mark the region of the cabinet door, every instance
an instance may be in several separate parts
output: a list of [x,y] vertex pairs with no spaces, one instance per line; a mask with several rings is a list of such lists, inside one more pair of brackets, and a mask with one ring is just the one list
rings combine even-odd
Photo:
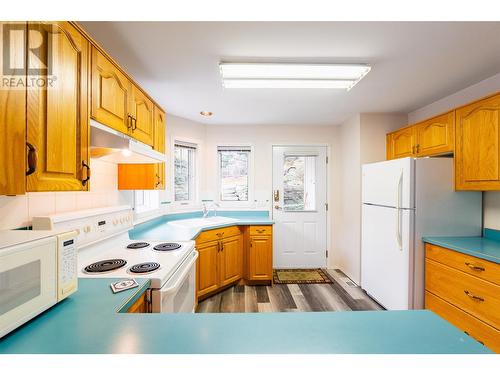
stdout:
[[[165,153],[165,113],[158,108],[159,107],[154,107],[154,143],[153,148],[161,153]],[[156,163],[156,174],[157,182],[156,189],[160,190],[165,189],[165,163]]]
[[453,152],[454,148],[455,113],[454,111],[441,115],[416,125],[417,133],[417,142],[416,151],[418,156],[422,156],[435,155]]
[[133,117],[131,129],[131,136],[140,141],[146,144],[153,146],[153,104],[142,91],[132,84],[130,90],[132,94],[129,107],[129,114]]
[[272,280],[272,236],[263,236],[255,235],[250,237],[250,241],[248,261],[249,273],[249,279],[254,280]]
[[199,256],[197,260],[197,296],[200,297],[211,292],[215,291],[219,288],[218,269],[218,257],[220,246],[219,241],[206,242],[208,243],[198,244],[197,242],[197,251],[199,252]]
[[500,190],[500,138],[500,94],[479,101],[463,107],[456,110],[456,124],[455,181],[457,190]]
[[219,278],[221,287],[232,283],[242,278],[243,264],[243,236],[239,235],[234,237],[224,238],[221,242],[222,246],[219,255]]
[[127,133],[130,125],[128,114],[129,88],[130,84],[128,80],[115,65],[93,46],[92,49],[92,65],[91,80],[92,84],[91,95],[91,117],[97,121],[114,129],[123,133]]
[[[0,91],[0,128],[2,129],[0,139],[0,183],[0,194],[5,195],[9,195],[24,194],[26,190],[26,177],[25,173],[26,169],[26,134],[26,92],[24,88],[11,88],[3,87]],[[16,47],[11,48],[11,60],[19,62],[22,67],[13,72],[12,76],[2,76],[6,79],[12,78],[17,79],[26,79],[25,54],[25,41],[21,39]],[[9,23],[7,24],[15,26],[18,31],[26,32],[26,23]],[[0,22],[0,40],[4,40],[4,26],[7,22]],[[3,73],[3,61],[0,61],[1,68]]]
[[388,138],[388,147],[390,147],[390,159],[401,158],[403,157],[414,156],[416,143],[416,133],[414,127],[408,127],[392,133],[390,135]]
[[42,23],[31,21],[28,25],[28,48],[38,50],[37,57],[32,53],[28,53],[28,66],[35,66],[40,63],[50,66],[52,72],[47,77],[47,85],[40,87],[29,87],[27,94],[27,142],[31,144],[38,154],[36,170],[27,177],[27,191],[88,190],[87,178],[89,170],[83,167],[89,164],[89,134],[88,111],[88,77],[89,43],[73,26],[66,22]]

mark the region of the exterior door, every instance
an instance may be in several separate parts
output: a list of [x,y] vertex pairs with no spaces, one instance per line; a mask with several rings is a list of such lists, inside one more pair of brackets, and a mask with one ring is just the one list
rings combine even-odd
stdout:
[[89,155],[88,147],[89,141],[88,106],[87,86],[89,42],[72,26],[66,22],[44,23],[31,21],[28,25],[28,46],[37,47],[41,40],[46,42],[41,44],[38,57],[28,53],[28,67],[37,63],[37,59],[51,66],[53,81],[45,87],[29,87],[27,94],[27,142],[35,149],[36,159],[34,171],[27,176],[27,191],[87,190]]
[[326,267],[327,243],[327,146],[273,146],[273,218],[275,222],[273,255],[275,268],[311,268]]

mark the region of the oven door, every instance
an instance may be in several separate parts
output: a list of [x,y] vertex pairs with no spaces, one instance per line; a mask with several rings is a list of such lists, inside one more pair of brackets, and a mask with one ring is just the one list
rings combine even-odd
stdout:
[[57,242],[55,236],[41,240],[33,241],[1,250],[0,255],[0,338],[6,334],[53,305],[57,302],[57,272],[56,268],[57,262]]
[[193,251],[186,259],[166,284],[160,289],[154,289],[152,292],[152,313],[178,313],[180,312],[189,313],[194,313],[196,293],[196,260],[198,257],[198,251]]

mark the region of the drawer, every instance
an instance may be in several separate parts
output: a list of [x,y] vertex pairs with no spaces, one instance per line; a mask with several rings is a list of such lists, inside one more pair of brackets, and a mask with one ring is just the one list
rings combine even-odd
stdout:
[[430,292],[440,297],[450,303],[498,329],[500,328],[500,286],[483,280],[426,258],[425,283],[425,288]]
[[474,317],[462,310],[452,305],[426,290],[425,295],[425,307],[443,318],[478,341],[482,343],[495,352],[500,354],[500,331]]
[[426,257],[449,266],[491,282],[500,285],[500,264],[488,261],[451,250],[438,246],[430,244],[426,244],[425,248],[426,250]]
[[261,226],[250,226],[249,231],[250,229],[250,235],[272,235],[272,225],[263,225]]
[[197,237],[196,242],[201,243],[209,241],[217,240],[241,234],[242,232],[238,226],[231,226],[229,227],[225,227],[217,229],[210,230],[204,231]]

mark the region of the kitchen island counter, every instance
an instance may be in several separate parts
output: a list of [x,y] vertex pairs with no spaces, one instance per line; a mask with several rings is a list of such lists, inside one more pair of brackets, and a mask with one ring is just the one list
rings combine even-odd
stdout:
[[148,286],[148,281],[137,279],[140,287],[117,294],[111,292],[109,285],[115,279],[79,279],[79,289],[76,293],[11,333],[0,340],[0,353],[264,353],[491,353],[488,349],[430,311],[382,311],[348,312],[282,313],[198,314],[132,314],[122,313]]

